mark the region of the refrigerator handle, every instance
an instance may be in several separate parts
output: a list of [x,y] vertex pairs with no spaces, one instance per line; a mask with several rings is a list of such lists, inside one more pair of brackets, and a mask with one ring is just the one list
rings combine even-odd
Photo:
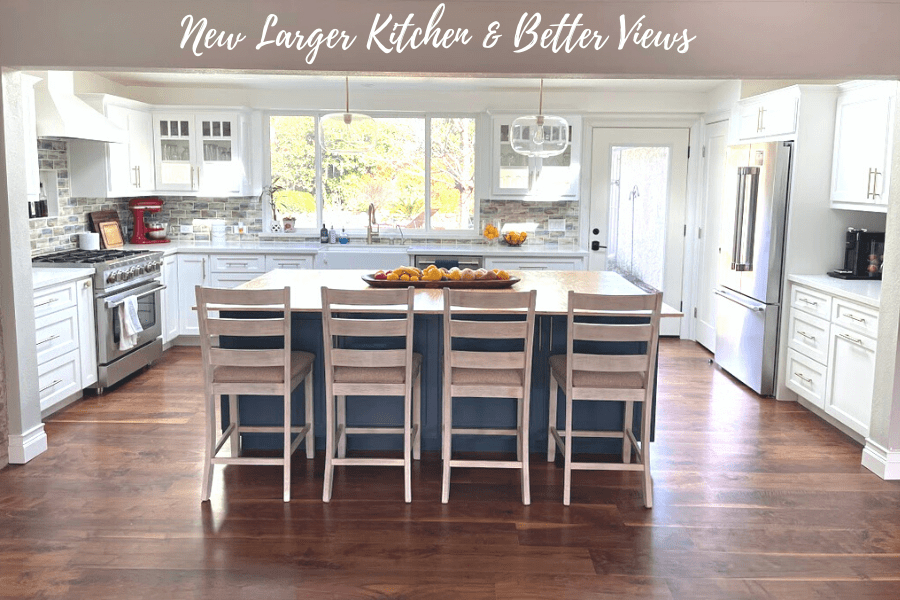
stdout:
[[[734,260],[731,268],[736,271],[751,271],[753,267],[754,246],[755,238],[755,225],[760,171],[759,167],[739,167],[741,189],[739,193],[739,202],[741,213],[739,220],[741,228],[736,238],[739,251],[733,254]],[[747,202],[747,176],[750,176],[749,206],[746,206]],[[749,209],[746,213],[746,220],[744,216],[745,207]]]
[[763,312],[766,308],[758,306],[753,306],[745,303],[717,289],[718,290],[714,290],[714,294],[724,298],[733,302],[754,312]]
[[737,265],[741,262],[740,259],[741,244],[743,236],[743,221],[745,185],[745,171],[743,167],[738,167],[737,199],[735,209],[735,213],[733,233],[733,244],[731,270],[737,270]]

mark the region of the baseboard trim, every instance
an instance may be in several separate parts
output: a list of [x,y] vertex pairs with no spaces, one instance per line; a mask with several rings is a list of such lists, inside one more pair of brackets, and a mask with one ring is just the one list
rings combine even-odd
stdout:
[[9,434],[9,464],[24,464],[46,451],[48,448],[48,443],[43,423],[41,423],[22,435]]
[[867,439],[862,455],[861,464],[883,479],[888,480],[900,480],[900,451],[890,451],[871,439]]

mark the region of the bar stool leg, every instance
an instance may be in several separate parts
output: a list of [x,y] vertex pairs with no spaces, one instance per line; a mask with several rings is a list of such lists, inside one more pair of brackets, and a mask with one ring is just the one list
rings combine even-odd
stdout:
[[412,421],[412,390],[408,387],[404,396],[404,462],[404,479],[405,501],[410,503],[412,499],[411,482],[411,457],[413,441],[412,438],[412,429],[411,425]]
[[332,394],[331,385],[326,381],[326,446],[325,450],[326,456],[323,489],[323,502],[329,502],[331,498],[334,466],[332,461],[334,457],[335,447],[335,418],[334,414],[335,410],[335,398]]
[[443,399],[442,442],[443,472],[442,470],[442,503],[446,504],[449,500],[450,468],[451,452],[452,418],[452,398],[445,386],[445,393]]
[[530,399],[526,389],[526,397],[521,400],[520,406],[522,406],[522,418],[519,425],[521,441],[519,447],[522,465],[522,496],[524,505],[530,505],[531,501],[530,488],[529,438],[530,404]]
[[572,454],[573,438],[572,434],[573,406],[573,401],[571,395],[571,388],[568,388],[566,398],[566,413],[565,417],[566,429],[566,434],[564,446],[564,497],[563,502],[566,506],[570,505],[572,465]]
[[305,415],[305,421],[309,428],[306,438],[306,453],[307,459],[311,460],[314,458],[315,448],[314,407],[313,395],[314,391],[314,383],[313,374],[311,371],[306,377],[304,391]]
[[642,474],[644,497],[644,503],[646,508],[652,508],[653,504],[652,478],[650,468],[650,427],[651,421],[649,416],[651,411],[647,400],[642,406],[642,416],[641,439],[641,456],[644,469]]
[[213,469],[212,460],[216,441],[215,416],[214,404],[215,400],[215,396],[207,396],[206,400],[207,404],[205,459],[202,480],[201,501],[208,501],[210,497]]
[[517,422],[519,425],[517,429],[517,442],[516,446],[517,452],[517,456],[516,460],[520,462],[524,459],[522,457],[523,421],[523,399],[517,397],[516,401],[517,405]]
[[559,386],[551,372],[549,387],[549,406],[548,429],[548,442],[547,461],[552,463],[555,459],[556,453],[556,442],[553,433],[557,427],[557,402]]
[[337,396],[337,425],[340,432],[337,442],[337,456],[340,458],[345,458],[346,456],[347,436],[346,431],[346,396]]
[[229,401],[230,423],[234,424],[234,428],[230,436],[231,450],[231,457],[238,457],[240,454],[240,421],[238,403],[238,396],[232,393],[229,397]]
[[633,417],[634,403],[631,401],[626,401],[624,404],[623,440],[622,453],[622,459],[623,463],[628,464],[631,462],[632,450],[632,445],[630,439],[627,434],[627,432],[632,430],[633,424]]
[[283,396],[284,409],[283,410],[284,417],[283,450],[283,498],[284,502],[290,502],[290,496],[291,446],[291,392],[288,388]]
[[416,461],[421,459],[421,439],[422,435],[421,400],[421,391],[422,383],[421,374],[419,374],[413,384],[413,423],[415,427],[413,446],[413,457]]

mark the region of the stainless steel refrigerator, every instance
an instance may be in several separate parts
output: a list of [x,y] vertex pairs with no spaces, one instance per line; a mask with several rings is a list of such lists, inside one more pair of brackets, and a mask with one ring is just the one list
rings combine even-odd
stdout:
[[721,210],[720,241],[717,295],[716,343],[715,362],[725,370],[762,396],[774,396],[777,361],[784,247],[793,142],[771,142],[728,147],[726,156],[725,204]]

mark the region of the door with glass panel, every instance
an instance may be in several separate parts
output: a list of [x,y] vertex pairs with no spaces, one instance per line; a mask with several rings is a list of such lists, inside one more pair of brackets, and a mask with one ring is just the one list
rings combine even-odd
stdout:
[[[637,280],[662,291],[665,304],[680,308],[682,299],[687,155],[689,128],[593,128],[590,214],[588,244],[590,269],[616,271],[633,280]],[[661,326],[661,335],[678,336],[681,330],[680,319],[665,319]]]

